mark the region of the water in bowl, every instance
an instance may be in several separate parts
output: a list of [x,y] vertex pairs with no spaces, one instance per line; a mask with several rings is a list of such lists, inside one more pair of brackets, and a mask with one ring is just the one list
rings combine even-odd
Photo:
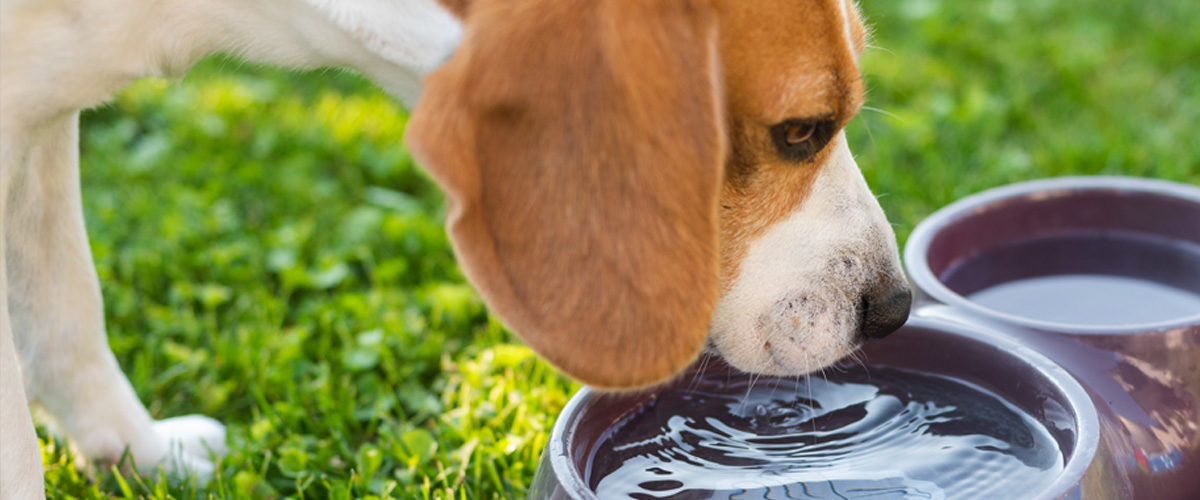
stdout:
[[1036,420],[994,394],[975,386],[946,378],[904,370],[874,366],[800,379],[766,378],[751,380],[746,376],[706,375],[685,386],[663,392],[611,427],[595,449],[586,476],[598,497],[606,499],[855,499],[1027,498],[1053,481],[1063,468],[1063,456],[1054,438]]
[[997,311],[1045,321],[1081,325],[1135,325],[1200,315],[1200,294],[1142,279],[1107,275],[1069,274],[1025,279],[1000,284],[972,294],[967,298],[980,305]]
[[1175,320],[1200,315],[1200,244],[1124,232],[1082,231],[1014,242],[970,256],[951,266],[940,278],[948,287],[978,304],[997,311],[1037,320],[1079,325],[1136,325]]

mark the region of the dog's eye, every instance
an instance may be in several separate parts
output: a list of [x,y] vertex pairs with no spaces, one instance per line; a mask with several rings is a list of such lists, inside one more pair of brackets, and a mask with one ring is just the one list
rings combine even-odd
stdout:
[[793,123],[788,126],[785,136],[785,141],[788,146],[794,146],[807,141],[814,136],[816,128],[816,124]]
[[771,127],[770,133],[780,156],[786,160],[794,162],[808,161],[827,144],[832,137],[834,124],[831,120],[790,119]]

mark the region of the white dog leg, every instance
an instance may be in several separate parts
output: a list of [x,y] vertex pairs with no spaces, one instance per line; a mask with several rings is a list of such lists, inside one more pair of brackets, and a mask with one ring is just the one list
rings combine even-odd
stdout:
[[[0,265],[0,444],[0,499],[26,500],[45,498],[41,456],[30,416],[12,335],[7,303],[7,279],[4,265]],[[5,207],[12,169],[0,163],[0,228],[5,227]],[[0,237],[0,264],[4,263],[5,247],[5,238]]]
[[33,402],[47,410],[89,460],[115,463],[128,449],[138,469],[147,472],[161,465],[174,477],[191,476],[206,482],[213,472],[208,450],[220,454],[225,451],[224,427],[211,419],[197,416],[154,422],[120,369],[107,344],[100,289],[85,231],[78,167],[78,112],[45,130],[28,151],[13,176],[4,230],[7,243],[8,302],[13,336],[24,371],[27,392]]
[[12,338],[3,304],[0,304],[0,441],[3,445],[0,449],[0,498],[18,500],[44,498],[43,474],[41,457],[34,429],[29,413]]

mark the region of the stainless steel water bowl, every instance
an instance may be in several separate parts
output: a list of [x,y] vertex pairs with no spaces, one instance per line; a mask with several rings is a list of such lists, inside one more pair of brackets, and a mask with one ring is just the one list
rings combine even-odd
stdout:
[[[1091,395],[1100,415],[1102,452],[1111,456],[1118,473],[1107,479],[1110,489],[1132,499],[1185,500],[1200,498],[1200,310],[1200,297],[1200,187],[1125,177],[1080,177],[1043,180],[1007,186],[970,196],[936,212],[916,227],[904,250],[907,269],[921,296],[913,315],[972,324],[984,324],[1040,352],[1070,371]],[[1045,296],[1011,310],[979,299],[978,290],[1028,279],[1078,274],[1134,280],[1136,288],[1110,288],[1103,309],[1086,301],[1090,292],[1085,289],[1072,296]],[[1141,282],[1168,293],[1160,299],[1143,295]],[[1060,307],[1072,313],[1048,320],[1044,313]],[[1182,299],[1160,309],[1154,301]],[[1083,306],[1071,312],[1070,303]]]
[[[1096,460],[1098,433],[1096,412],[1087,395],[1077,382],[1053,362],[1014,341],[986,330],[934,320],[916,319],[888,339],[868,343],[864,348],[868,370],[874,366],[905,369],[943,376],[982,387],[1004,399],[1032,417],[1049,430],[1063,455],[1064,468],[1052,482],[1033,499],[1078,498],[1088,482],[1099,483],[1105,468],[1092,465]],[[603,436],[614,424],[662,391],[687,385],[698,372],[693,372],[680,378],[674,385],[639,394],[604,394],[585,388],[572,398],[559,417],[540,465],[529,498],[540,500],[560,499],[589,500],[598,498],[589,485],[585,475]],[[720,373],[731,369],[720,363],[708,363],[703,374]],[[730,377],[745,377],[749,375],[730,372]],[[1086,498],[1110,498],[1090,495]]]

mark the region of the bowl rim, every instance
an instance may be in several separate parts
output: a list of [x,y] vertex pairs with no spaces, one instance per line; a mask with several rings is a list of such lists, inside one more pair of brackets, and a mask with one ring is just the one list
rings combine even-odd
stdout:
[[[963,337],[968,341],[984,342],[1028,364],[1066,398],[1075,417],[1075,446],[1063,463],[1063,468],[1055,479],[1043,490],[1042,494],[1028,500],[1053,500],[1068,497],[1080,484],[1098,453],[1100,434],[1098,412],[1091,398],[1080,383],[1062,367],[1046,356],[1008,336],[985,325],[968,324],[942,319],[926,317],[912,317],[902,329],[923,329]],[[572,500],[600,500],[575,465],[569,451],[575,448],[576,428],[581,418],[602,396],[601,392],[585,386],[572,396],[560,413],[555,423],[545,452],[548,464],[559,485]]]
[[1036,330],[1075,334],[1118,335],[1170,330],[1200,325],[1200,313],[1161,321],[1121,325],[1086,325],[1040,320],[987,308],[970,300],[946,286],[933,272],[928,261],[928,250],[939,232],[950,225],[979,213],[982,208],[1015,199],[1033,197],[1063,197],[1089,191],[1111,191],[1150,194],[1173,198],[1200,206],[1200,188],[1179,183],[1154,179],[1118,176],[1070,176],[1027,181],[989,189],[960,199],[938,210],[920,222],[910,234],[903,253],[905,267],[915,286],[935,301],[978,315]]

